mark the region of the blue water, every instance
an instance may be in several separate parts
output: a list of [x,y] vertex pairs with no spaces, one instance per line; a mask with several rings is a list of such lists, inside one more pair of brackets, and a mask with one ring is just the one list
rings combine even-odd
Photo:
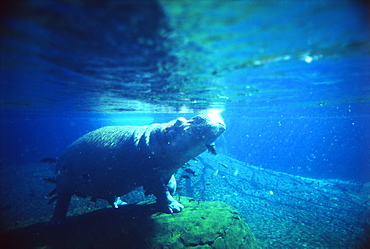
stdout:
[[[3,35],[1,41],[2,68],[1,72],[2,140],[1,160],[3,165],[36,161],[44,155],[58,156],[66,146],[85,133],[104,125],[147,124],[153,122],[165,122],[184,113],[199,113],[211,108],[221,109],[229,128],[224,137],[225,150],[229,155],[246,162],[263,167],[306,176],[352,180],[369,180],[369,95],[369,38],[366,4],[360,1],[314,1],[298,4],[288,1],[271,1],[261,2],[246,1],[213,3],[204,1],[196,8],[186,3],[143,1],[135,3],[128,1],[96,2],[86,6],[81,2],[70,3],[61,1],[31,1],[26,4],[9,4],[7,14],[2,19]],[[113,116],[119,116],[122,122],[111,121]]]
[[220,110],[228,129],[216,142],[217,151],[249,164],[295,175],[320,179],[337,179],[364,183],[370,181],[370,100],[369,15],[367,2],[358,0],[324,1],[197,1],[147,1],[32,1],[9,3],[2,18],[0,89],[1,113],[0,142],[0,163],[3,168],[39,162],[43,157],[58,157],[69,144],[88,132],[107,125],[143,125],[169,121],[180,116],[188,118],[211,109]]

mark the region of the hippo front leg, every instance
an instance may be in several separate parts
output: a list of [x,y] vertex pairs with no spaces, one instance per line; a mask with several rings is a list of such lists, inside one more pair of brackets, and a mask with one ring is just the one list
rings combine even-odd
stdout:
[[69,194],[58,194],[57,202],[55,208],[53,216],[51,220],[47,223],[45,224],[48,226],[52,226],[59,225],[64,222],[68,208],[71,199],[71,195]]
[[184,207],[172,197],[176,190],[176,181],[174,176],[172,175],[167,184],[165,185],[162,184],[162,187],[158,188],[154,193],[157,199],[157,203],[161,206],[160,207],[163,211],[164,212],[169,214],[181,212]]

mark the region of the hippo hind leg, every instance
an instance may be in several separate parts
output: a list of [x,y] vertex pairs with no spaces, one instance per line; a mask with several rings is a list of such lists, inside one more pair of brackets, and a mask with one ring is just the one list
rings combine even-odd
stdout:
[[47,223],[45,224],[48,226],[53,226],[58,225],[64,222],[68,208],[71,198],[72,195],[70,194],[58,194],[58,197],[54,212],[52,219]]

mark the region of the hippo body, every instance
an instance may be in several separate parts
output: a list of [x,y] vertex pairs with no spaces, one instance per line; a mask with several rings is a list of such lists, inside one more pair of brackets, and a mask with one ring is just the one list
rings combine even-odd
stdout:
[[184,207],[171,197],[176,188],[176,182],[173,174],[185,163],[206,150],[209,145],[225,130],[225,125],[220,117],[216,118],[201,114],[189,120],[179,118],[168,123],[143,126],[118,126],[104,127],[89,133],[77,140],[66,149],[60,157],[56,166],[56,192],[58,197],[53,217],[49,225],[59,224],[64,220],[69,204],[72,195],[104,199],[113,204],[115,199],[130,192],[142,185],[147,194],[154,194],[162,210],[167,213],[180,212]]

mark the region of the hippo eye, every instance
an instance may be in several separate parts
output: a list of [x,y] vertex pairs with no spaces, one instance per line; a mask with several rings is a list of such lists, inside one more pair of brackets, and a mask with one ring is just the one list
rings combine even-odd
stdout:
[[163,131],[166,132],[164,133],[170,132],[171,128],[171,126],[166,126],[168,127],[165,127]]

